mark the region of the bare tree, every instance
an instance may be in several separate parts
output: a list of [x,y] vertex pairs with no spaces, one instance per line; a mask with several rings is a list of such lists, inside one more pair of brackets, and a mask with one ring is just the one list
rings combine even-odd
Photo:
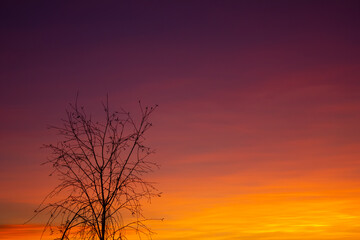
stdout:
[[147,157],[154,152],[150,148],[144,145],[144,135],[152,125],[149,121],[150,116],[157,106],[143,108],[139,102],[141,114],[137,122],[130,113],[123,110],[110,112],[108,101],[103,105],[105,117],[104,121],[96,121],[86,113],[83,107],[79,107],[76,100],[75,104],[70,104],[66,117],[62,122],[61,126],[50,126],[62,139],[55,144],[44,145],[51,151],[51,156],[46,163],[51,164],[54,174],[58,176],[60,183],[45,199],[39,208],[35,210],[36,214],[46,212],[50,214],[46,226],[53,233],[57,227],[58,239],[64,240],[71,239],[107,240],[124,239],[129,231],[137,233],[139,237],[145,235],[151,238],[152,230],[145,224],[148,219],[143,216],[142,205],[143,199],[149,200],[155,196],[161,195],[151,182],[145,180],[144,175],[152,171],[157,165],[153,162],[149,161]]

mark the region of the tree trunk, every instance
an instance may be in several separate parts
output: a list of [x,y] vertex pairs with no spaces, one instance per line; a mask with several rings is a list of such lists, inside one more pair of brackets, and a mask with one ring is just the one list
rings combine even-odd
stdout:
[[105,240],[105,234],[106,230],[105,232],[106,226],[106,217],[105,219],[106,215],[105,208],[103,210],[101,224],[102,225],[101,232],[102,230],[100,240]]

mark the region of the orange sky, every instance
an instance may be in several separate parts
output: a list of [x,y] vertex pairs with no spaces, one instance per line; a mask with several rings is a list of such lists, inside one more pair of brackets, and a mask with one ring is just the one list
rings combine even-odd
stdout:
[[150,224],[156,233],[153,240],[225,240],[232,239],[259,240],[360,240],[360,66],[359,1],[298,2],[236,1],[161,2],[152,3],[116,3],[87,5],[44,3],[4,4],[1,25],[6,37],[0,40],[2,49],[0,79],[0,240],[40,239],[44,217],[40,217],[26,225],[21,225],[32,216],[32,212],[57,181],[49,176],[50,168],[39,165],[46,159],[47,153],[39,147],[56,139],[46,128],[47,124],[57,124],[65,114],[65,108],[79,89],[80,103],[97,116],[101,110],[100,102],[108,92],[111,108],[123,107],[135,112],[138,98],[148,105],[160,104],[153,116],[154,127],[148,133],[148,142],[157,152],[152,157],[162,168],[149,176],[164,194],[145,208],[145,215],[166,220]]

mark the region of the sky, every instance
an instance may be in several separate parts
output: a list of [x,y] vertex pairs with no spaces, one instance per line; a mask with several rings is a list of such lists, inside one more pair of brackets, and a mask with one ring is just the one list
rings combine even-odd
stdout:
[[47,159],[47,152],[41,146],[57,138],[46,126],[58,124],[65,115],[65,110],[79,91],[79,102],[96,115],[101,112],[101,102],[109,96],[110,107],[114,109],[124,108],[136,113],[138,100],[147,105],[160,105],[152,117],[153,126],[147,137],[148,142],[157,152],[151,157],[162,166],[149,176],[163,193],[163,197],[155,199],[143,209],[148,216],[165,220],[149,224],[156,233],[153,240],[282,240],[354,240],[360,237],[360,1],[204,1],[90,1],[0,1],[0,12],[0,240],[32,240],[40,238],[44,222],[42,217],[24,225],[43,198],[58,183],[56,178],[48,176],[52,169],[40,164]]

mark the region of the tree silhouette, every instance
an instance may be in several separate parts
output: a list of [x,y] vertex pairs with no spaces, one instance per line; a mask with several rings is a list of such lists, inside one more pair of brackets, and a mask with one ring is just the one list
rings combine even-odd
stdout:
[[[147,158],[153,151],[148,147],[144,145],[144,135],[152,125],[149,121],[150,116],[157,106],[143,108],[139,102],[141,114],[137,122],[130,113],[123,110],[112,112],[109,109],[108,99],[103,106],[105,121],[95,121],[85,112],[84,107],[79,107],[76,100],[66,111],[66,118],[62,120],[62,126],[50,126],[59,136],[61,140],[54,144],[45,145],[51,152],[51,156],[46,163],[51,164],[54,174],[58,176],[60,183],[45,199],[36,211],[36,214],[43,212],[50,213],[45,229],[50,229],[51,233],[59,233],[58,239],[89,239],[93,240],[126,239],[126,235],[130,232],[135,232],[140,237],[144,234],[151,239],[152,230],[145,224],[148,219],[143,216],[142,205],[143,199],[149,200],[155,196],[160,196],[159,191],[149,182],[144,179],[144,175],[152,171],[158,165]],[[57,228],[57,232],[53,231]]]

